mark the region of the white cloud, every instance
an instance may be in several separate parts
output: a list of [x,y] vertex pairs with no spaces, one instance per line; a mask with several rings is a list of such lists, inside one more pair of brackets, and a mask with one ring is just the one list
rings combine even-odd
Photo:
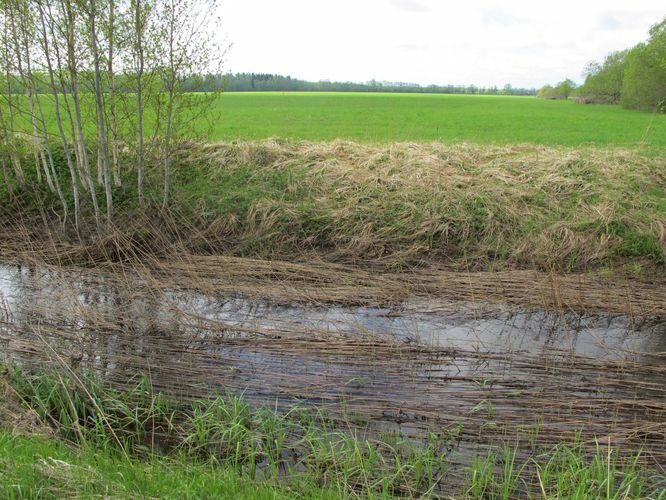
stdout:
[[469,0],[457,3],[434,0],[339,0],[335,2],[316,0],[284,0],[279,2],[255,0],[225,0],[221,8],[223,22],[222,31],[233,45],[226,67],[232,71],[250,71],[280,73],[311,80],[328,79],[333,80],[366,81],[371,79],[431,83],[474,84],[484,86],[510,84],[517,86],[537,87],[569,77],[578,80],[587,61],[602,59],[608,52],[626,48],[645,39],[650,26],[666,15],[662,0],[645,0],[631,4],[623,0],[588,1],[561,0],[555,5],[523,0]]
[[624,24],[620,17],[613,14],[614,13],[606,12],[599,17],[599,21],[598,25],[600,29],[613,30],[611,31],[620,30],[623,28]]
[[502,8],[491,7],[482,9],[482,17],[485,24],[491,25],[496,24],[504,26],[510,26],[526,22],[527,20],[517,17],[510,12]]
[[397,8],[409,12],[429,12],[430,9],[425,3],[418,0],[391,0],[391,4]]

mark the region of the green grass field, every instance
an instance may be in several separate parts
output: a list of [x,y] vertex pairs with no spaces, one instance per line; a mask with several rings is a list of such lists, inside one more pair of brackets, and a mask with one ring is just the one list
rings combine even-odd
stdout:
[[[533,97],[424,94],[334,93],[295,93],[258,92],[254,93],[225,93],[219,96],[205,116],[198,116],[182,127],[181,134],[211,141],[254,140],[274,137],[311,141],[350,140],[355,142],[385,144],[400,142],[419,142],[468,143],[501,145],[523,143],[573,147],[583,146],[632,148],[641,145],[658,152],[666,147],[666,115],[627,110],[618,106],[602,105],[583,105],[570,101],[550,101]],[[91,95],[83,95],[83,111],[88,136],[94,137],[96,119]],[[52,98],[43,94],[40,98],[51,134],[57,134]],[[135,105],[131,97],[123,100],[125,110],[119,112],[120,122],[126,127],[135,122]],[[26,114],[19,114],[17,126],[27,132],[33,128]],[[152,135],[154,119],[149,112],[146,117],[146,133]],[[137,132],[129,128],[125,132],[131,143]]]
[[529,97],[344,93],[225,93],[218,100],[219,113],[208,130],[203,130],[212,140],[261,139],[272,136],[313,141],[325,141],[340,138],[361,142],[386,143],[405,141],[421,142],[442,141],[446,143],[467,142],[486,144],[530,143],[563,146],[634,146],[641,143],[660,148],[666,147],[666,116],[626,110],[617,106],[583,105],[566,101],[550,101]]

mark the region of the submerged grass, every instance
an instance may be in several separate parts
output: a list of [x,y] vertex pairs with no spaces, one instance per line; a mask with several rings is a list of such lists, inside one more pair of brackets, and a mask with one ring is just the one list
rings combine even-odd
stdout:
[[622,457],[610,447],[599,443],[592,452],[580,443],[561,444],[551,449],[536,449],[526,457],[516,447],[500,444],[461,469],[448,455],[449,440],[441,433],[431,433],[422,441],[396,435],[370,437],[327,419],[325,413],[295,407],[282,414],[266,408],[253,409],[243,397],[227,396],[178,404],[151,390],[146,378],[126,392],[117,392],[87,378],[74,378],[56,373],[30,374],[11,368],[5,376],[26,409],[36,412],[59,437],[55,440],[36,435],[16,434],[4,421],[0,436],[0,493],[4,498],[86,496],[228,497],[301,497],[333,498],[346,497],[442,496],[458,498],[513,498],[520,495],[541,498],[664,498],[665,476],[640,466],[637,457]]

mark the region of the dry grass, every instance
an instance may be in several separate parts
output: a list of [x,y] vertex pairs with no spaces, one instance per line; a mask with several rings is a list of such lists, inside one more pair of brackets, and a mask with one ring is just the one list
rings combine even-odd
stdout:
[[79,236],[63,230],[46,211],[39,214],[7,206],[0,216],[0,249],[4,260],[106,268],[115,272],[128,266],[156,286],[228,292],[280,301],[304,301],[367,304],[396,303],[412,295],[499,302],[563,309],[663,316],[665,312],[666,158],[648,157],[634,151],[586,149],[557,149],[530,145],[502,146],[394,144],[390,146],[371,146],[338,141],[330,143],[299,143],[271,141],[215,144],[184,143],[176,160],[174,203],[169,212],[124,207],[112,227],[85,226]]
[[46,425],[41,420],[34,410],[30,409],[7,380],[7,368],[0,363],[0,428],[13,431],[34,434],[49,435],[53,434],[52,430]]
[[[261,198],[252,206],[242,239],[276,239],[301,238],[288,246],[305,248],[327,246],[335,258],[349,261],[377,258],[407,262],[431,257],[445,262],[484,267],[497,261],[510,266],[581,268],[613,258],[613,252],[621,250],[623,241],[636,237],[649,248],[624,248],[625,253],[664,255],[663,228],[665,221],[666,160],[627,151],[588,149],[560,149],[526,145],[498,147],[493,146],[397,144],[382,148],[339,141],[321,144],[270,141],[258,143],[203,145],[199,157],[189,158],[190,165],[203,165],[212,187],[235,169],[269,170],[301,173],[286,184],[286,192],[307,192],[323,225],[316,231],[298,231],[299,207],[287,199]],[[293,232],[283,232],[280,226],[293,220]],[[219,220],[212,228],[226,226]]]
[[373,146],[337,141],[326,143],[272,141],[211,144],[184,143],[175,158],[173,203],[168,213],[126,204],[120,207],[114,228],[98,231],[85,226],[82,233],[83,244],[71,233],[63,237],[48,207],[35,217],[35,212],[7,206],[0,217],[6,238],[21,231],[6,226],[30,227],[32,233],[16,245],[38,245],[46,232],[66,258],[99,262],[183,253],[229,255],[294,261],[313,254],[328,262],[379,266],[388,269],[427,264],[467,270],[526,269],[562,272],[626,268],[645,274],[664,273],[666,250],[666,159],[662,156],[648,156],[637,151],[552,148],[531,145],[495,146],[401,144]]
[[608,275],[601,273],[563,273],[529,270],[465,271],[432,263],[410,268],[388,269],[378,262],[347,264],[329,262],[312,253],[298,256],[294,261],[271,260],[219,255],[199,255],[188,253],[186,242],[176,243],[154,238],[151,243],[163,249],[158,252],[138,246],[121,230],[95,240],[91,245],[74,244],[54,239],[45,240],[27,234],[24,227],[19,234],[6,235],[1,246],[5,262],[46,264],[71,267],[73,263],[87,264],[86,273],[93,275],[99,271],[130,277],[149,284],[152,289],[187,290],[211,294],[239,294],[249,298],[267,300],[276,303],[310,303],[356,305],[398,305],[408,299],[419,298],[450,300],[465,302],[487,302],[583,313],[596,312],[666,318],[666,275],[661,272],[638,277],[618,272]]

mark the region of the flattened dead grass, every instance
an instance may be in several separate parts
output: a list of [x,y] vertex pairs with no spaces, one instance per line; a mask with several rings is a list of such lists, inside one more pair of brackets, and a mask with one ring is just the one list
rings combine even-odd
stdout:
[[142,209],[129,205],[119,209],[114,227],[84,227],[80,236],[62,230],[50,215],[8,206],[0,214],[3,255],[42,255],[53,261],[100,265],[115,262],[142,262],[158,259],[174,261],[188,255],[238,257],[295,262],[322,262],[349,265],[364,269],[387,271],[444,268],[461,272],[535,270],[545,273],[598,272],[614,275],[632,274],[651,281],[665,277],[666,241],[666,157],[644,155],[637,151],[550,148],[531,145],[495,146],[423,144],[364,145],[346,142],[317,143],[270,141],[209,144],[183,143],[175,160],[173,204],[167,213],[151,205]]
[[212,189],[236,171],[251,168],[249,183],[268,172],[292,173],[280,197],[264,191],[251,206],[244,221],[222,213],[210,226],[216,229],[242,228],[240,240],[269,241],[264,248],[279,252],[284,248],[326,248],[335,259],[349,261],[377,258],[407,263],[430,258],[482,268],[497,262],[511,266],[546,269],[581,269],[590,265],[627,258],[644,258],[663,263],[665,244],[663,229],[666,219],[666,159],[644,156],[632,151],[548,148],[530,145],[500,146],[397,144],[379,147],[339,141],[330,143],[288,143],[274,140],[256,143],[202,145],[199,156],[188,160],[193,165],[204,165]]
[[7,375],[8,368],[0,363],[0,428],[5,429],[10,429],[14,432],[47,435],[52,435],[52,430],[45,425],[34,410],[29,407],[21,398],[14,388],[9,382]]

